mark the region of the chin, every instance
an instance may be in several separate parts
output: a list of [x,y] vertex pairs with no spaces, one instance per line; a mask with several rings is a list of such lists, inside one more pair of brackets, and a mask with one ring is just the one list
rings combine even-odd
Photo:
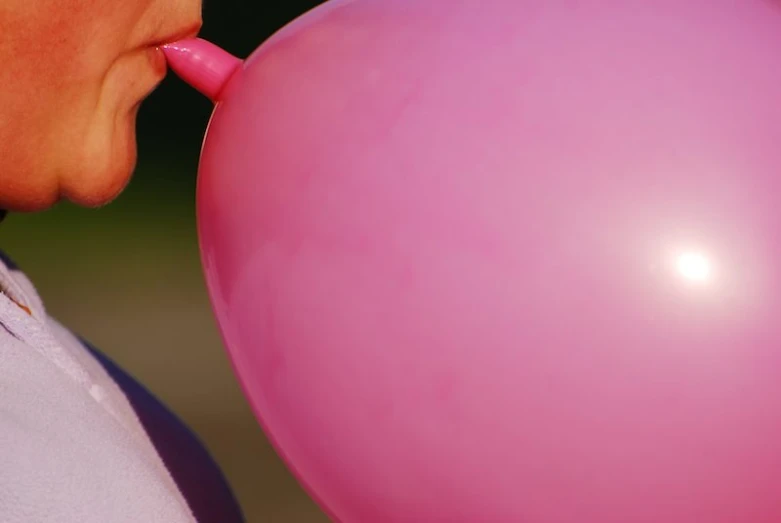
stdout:
[[92,208],[103,206],[111,202],[119,196],[129,183],[136,165],[137,157],[137,149],[135,133],[135,118],[137,109],[133,109],[124,122],[111,136],[110,141],[96,141],[92,150],[87,152],[76,167],[60,177],[60,198],[80,206]]
[[118,197],[129,183],[135,166],[135,155],[130,159],[120,160],[114,157],[112,163],[100,169],[87,167],[82,171],[71,177],[68,183],[63,183],[61,187],[61,198],[84,207],[94,208],[106,205]]
[[[81,125],[77,122],[62,126],[69,130],[56,129],[38,140],[35,148],[24,142],[15,148],[0,149],[0,153],[11,151],[10,168],[0,169],[0,209],[22,213],[44,211],[64,200],[89,208],[101,207],[115,200],[127,186],[135,169],[137,157],[136,130],[136,118],[140,102],[135,94],[131,93],[131,101],[103,111],[97,111],[90,125]],[[18,156],[13,156],[14,151],[18,152]]]
[[41,187],[21,187],[15,186],[11,192],[0,191],[0,210],[21,213],[29,213],[47,210],[58,202],[57,192],[56,189],[49,190]]
[[135,162],[134,158],[111,162],[110,168],[95,169],[94,165],[86,165],[79,169],[58,172],[59,176],[43,177],[23,176],[19,178],[26,182],[10,184],[0,183],[0,210],[22,213],[38,212],[47,210],[63,200],[67,200],[80,206],[94,208],[108,204],[118,196],[127,185],[131,177]]

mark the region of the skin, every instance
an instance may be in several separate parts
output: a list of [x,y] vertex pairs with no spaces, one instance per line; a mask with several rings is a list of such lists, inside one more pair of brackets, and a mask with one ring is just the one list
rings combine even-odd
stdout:
[[201,24],[201,0],[0,0],[0,131],[0,208],[15,211],[36,211],[46,209],[63,198],[85,206],[100,206],[114,199],[128,183],[136,161],[135,121],[139,106],[166,74],[166,64],[159,45],[197,34]]

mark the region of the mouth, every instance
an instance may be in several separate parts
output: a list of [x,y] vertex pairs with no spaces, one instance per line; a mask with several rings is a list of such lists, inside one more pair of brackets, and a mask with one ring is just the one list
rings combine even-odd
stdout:
[[184,39],[193,38],[197,36],[202,26],[202,21],[199,20],[175,32],[169,34],[161,38],[156,39],[149,43],[149,47],[156,48]]
[[160,81],[164,78],[168,71],[167,61],[162,51],[162,46],[184,39],[197,37],[203,22],[199,20],[179,30],[168,34],[168,35],[152,40],[144,45],[144,51],[148,58],[149,62],[156,74],[156,82],[144,96],[145,98],[156,88]]

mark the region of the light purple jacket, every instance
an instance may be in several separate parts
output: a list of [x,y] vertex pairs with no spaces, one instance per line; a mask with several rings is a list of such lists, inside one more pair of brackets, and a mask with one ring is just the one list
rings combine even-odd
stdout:
[[0,365],[0,523],[237,523],[244,520],[225,480],[204,447],[160,402],[100,353],[48,316],[30,281],[5,256],[0,256]]

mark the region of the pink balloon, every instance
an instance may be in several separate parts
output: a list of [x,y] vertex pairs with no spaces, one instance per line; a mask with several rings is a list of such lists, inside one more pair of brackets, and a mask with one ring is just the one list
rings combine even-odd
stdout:
[[779,523],[781,514],[781,3],[765,0],[532,1],[357,0],[329,2],[282,29],[243,63],[201,40],[178,43],[167,50],[172,67],[218,103],[204,144],[198,183],[198,222],[207,284],[226,346],[258,419],[291,469],[334,519],[344,522],[695,523]]

